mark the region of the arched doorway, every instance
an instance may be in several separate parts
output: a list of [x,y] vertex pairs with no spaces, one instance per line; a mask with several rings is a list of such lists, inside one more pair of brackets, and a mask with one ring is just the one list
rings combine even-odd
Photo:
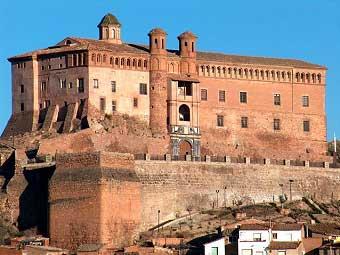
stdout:
[[184,104],[179,107],[179,120],[182,121],[190,121],[190,108],[186,105]]
[[179,145],[179,155],[191,155],[192,153],[192,148],[191,144],[187,141],[186,140],[182,140]]

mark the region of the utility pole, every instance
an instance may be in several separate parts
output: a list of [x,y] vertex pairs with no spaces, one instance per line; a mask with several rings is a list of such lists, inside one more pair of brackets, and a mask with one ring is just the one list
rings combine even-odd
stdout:
[[224,187],[224,206],[226,209],[226,191],[227,187],[225,185]]
[[283,192],[283,184],[282,183],[278,185],[281,187],[281,198],[282,196],[280,203],[281,201],[281,207],[283,210],[283,201],[284,197]]
[[157,229],[158,227],[158,232],[159,234],[159,229],[160,225],[159,227],[160,221],[160,210],[158,210],[158,222]]
[[216,190],[217,200],[217,209],[218,207],[218,196],[219,190]]

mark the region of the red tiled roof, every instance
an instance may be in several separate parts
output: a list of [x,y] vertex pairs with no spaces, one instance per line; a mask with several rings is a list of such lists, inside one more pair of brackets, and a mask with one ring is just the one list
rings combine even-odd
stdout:
[[[73,44],[66,46],[59,43],[54,47],[38,50],[15,56],[10,58],[9,61],[18,58],[28,57],[34,54],[45,54],[56,53],[66,51],[89,49],[87,50],[103,50],[118,53],[148,54],[149,54],[149,46],[145,45],[124,43],[122,44],[115,44],[101,40],[91,39],[73,37],[69,37],[63,40],[71,40]],[[207,52],[201,52],[197,51],[197,60],[201,62],[205,61],[212,62],[219,62],[228,65],[238,64],[251,65],[272,66],[304,68],[322,69],[326,69],[326,67],[299,60],[291,59],[246,56],[230,55],[221,53]],[[172,50],[168,49],[168,57],[178,57],[178,50]]]
[[268,248],[271,250],[278,250],[293,249],[297,249],[301,243],[302,242],[285,242],[271,241]]
[[267,230],[269,229],[269,225],[265,224],[244,224],[240,226],[240,230]]
[[286,224],[274,224],[272,228],[273,231],[287,231],[300,230],[302,229],[302,225],[300,224],[288,223]]

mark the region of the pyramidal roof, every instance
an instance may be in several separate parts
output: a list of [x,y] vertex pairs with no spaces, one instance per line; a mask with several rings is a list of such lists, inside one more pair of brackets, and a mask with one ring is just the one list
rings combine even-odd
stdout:
[[121,26],[121,24],[115,16],[110,13],[109,13],[105,15],[102,19],[98,25],[98,27],[112,25],[117,25]]

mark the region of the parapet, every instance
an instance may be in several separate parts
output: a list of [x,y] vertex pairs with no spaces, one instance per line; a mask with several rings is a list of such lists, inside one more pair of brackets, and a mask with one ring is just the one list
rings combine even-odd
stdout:
[[79,169],[100,168],[121,169],[125,169],[134,170],[134,158],[132,154],[97,151],[95,152],[73,153],[65,153],[56,155],[56,163],[57,169]]

